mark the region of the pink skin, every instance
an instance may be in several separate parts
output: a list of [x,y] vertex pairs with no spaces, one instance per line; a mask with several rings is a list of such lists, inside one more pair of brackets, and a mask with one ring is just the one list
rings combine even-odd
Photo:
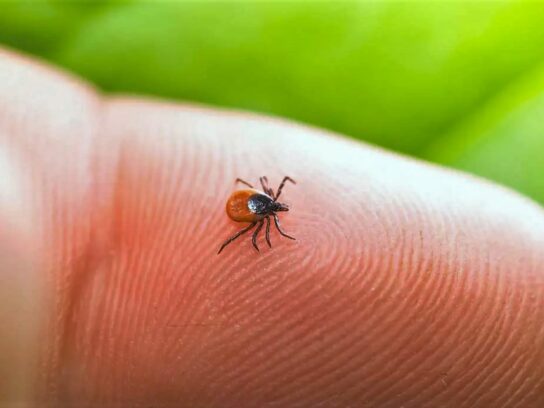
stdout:
[[[305,406],[408,407],[436,406],[543,407],[544,399],[544,211],[529,200],[483,180],[426,164],[292,123],[254,115],[125,98],[103,97],[85,84],[51,68],[7,52],[0,52],[0,167],[5,181],[0,184],[0,252],[2,256],[0,314],[6,335],[0,342],[1,378],[11,378],[0,387],[0,394],[57,406],[105,406],[116,401],[124,406],[205,407]],[[256,184],[264,173],[275,186],[286,173],[299,183],[286,186],[281,198],[291,209],[282,215],[282,227],[298,241],[283,239],[272,229],[272,250],[265,245],[257,255],[246,236],[234,242],[219,256],[214,255],[222,241],[241,227],[227,218],[223,208],[238,176]]]

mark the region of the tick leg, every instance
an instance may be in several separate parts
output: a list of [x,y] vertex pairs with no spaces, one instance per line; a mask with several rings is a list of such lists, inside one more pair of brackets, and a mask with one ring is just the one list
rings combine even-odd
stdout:
[[266,222],[267,222],[265,235],[266,241],[270,248],[272,247],[270,239],[270,218],[268,215],[266,218]]
[[253,228],[258,223],[254,222],[245,228],[241,230],[231,237],[224,242],[221,246],[218,252],[219,255],[223,249],[229,244],[243,234],[247,232]]
[[248,186],[248,187],[253,188],[253,186],[249,183],[239,178],[237,178],[235,182],[240,182]]
[[262,176],[264,177],[260,177],[260,182],[264,192],[273,198],[274,198],[274,193],[272,189],[268,186],[268,180],[266,176]]
[[257,237],[259,233],[263,226],[263,220],[261,220],[257,228],[254,232],[252,238],[252,243],[256,250],[259,252],[259,249],[257,243]]
[[278,214],[273,214],[274,218],[275,225],[281,235],[290,239],[295,240],[296,240],[294,237],[290,236],[283,231],[280,226],[279,219],[280,218],[276,215]]
[[287,176],[285,176],[279,186],[276,194],[274,198],[274,201],[276,201],[279,197],[286,182],[287,181],[289,181],[293,183],[294,184],[296,184],[296,182],[291,178]]

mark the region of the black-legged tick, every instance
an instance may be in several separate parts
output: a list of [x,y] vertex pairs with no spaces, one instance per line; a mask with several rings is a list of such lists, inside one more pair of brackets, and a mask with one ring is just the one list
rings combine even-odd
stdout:
[[255,249],[259,251],[257,243],[257,237],[263,226],[266,220],[266,231],[265,236],[267,244],[271,247],[270,234],[270,217],[273,217],[275,225],[281,235],[290,239],[295,240],[281,229],[277,212],[289,211],[289,207],[285,204],[281,203],[277,201],[286,182],[289,181],[296,185],[294,180],[287,176],[281,182],[276,193],[268,186],[268,180],[266,176],[262,176],[260,180],[263,191],[255,189],[252,185],[245,181],[238,178],[235,182],[240,182],[248,186],[249,189],[238,190],[233,192],[226,203],[226,211],[228,216],[233,220],[237,222],[249,222],[249,225],[225,241],[219,249],[218,254],[229,244],[242,235],[257,226],[252,237],[252,242]]

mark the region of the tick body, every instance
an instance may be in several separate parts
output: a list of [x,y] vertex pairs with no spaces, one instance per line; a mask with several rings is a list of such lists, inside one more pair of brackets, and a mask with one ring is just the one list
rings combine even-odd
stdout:
[[277,201],[286,182],[289,181],[296,185],[294,180],[289,177],[284,177],[276,193],[269,187],[267,177],[260,177],[260,182],[263,189],[262,191],[256,189],[250,184],[240,179],[235,180],[244,184],[250,188],[234,191],[231,195],[226,204],[226,210],[228,217],[237,222],[247,222],[249,225],[225,241],[219,249],[219,254],[229,244],[240,236],[257,226],[252,237],[252,242],[254,247],[258,252],[257,237],[266,221],[266,229],[265,236],[267,244],[271,247],[270,236],[270,217],[272,217],[275,225],[281,235],[290,239],[295,239],[284,232],[281,228],[279,222],[278,212],[289,211],[288,206]]

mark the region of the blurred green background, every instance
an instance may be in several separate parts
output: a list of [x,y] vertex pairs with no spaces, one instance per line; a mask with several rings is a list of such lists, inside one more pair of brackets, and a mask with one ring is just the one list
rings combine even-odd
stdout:
[[105,91],[138,93],[244,109],[287,117],[333,130],[405,153],[472,172],[506,184],[544,204],[544,3],[516,1],[448,2],[210,2],[150,1],[48,2],[29,1],[25,2],[0,2],[0,43],[41,56],[88,79]]

